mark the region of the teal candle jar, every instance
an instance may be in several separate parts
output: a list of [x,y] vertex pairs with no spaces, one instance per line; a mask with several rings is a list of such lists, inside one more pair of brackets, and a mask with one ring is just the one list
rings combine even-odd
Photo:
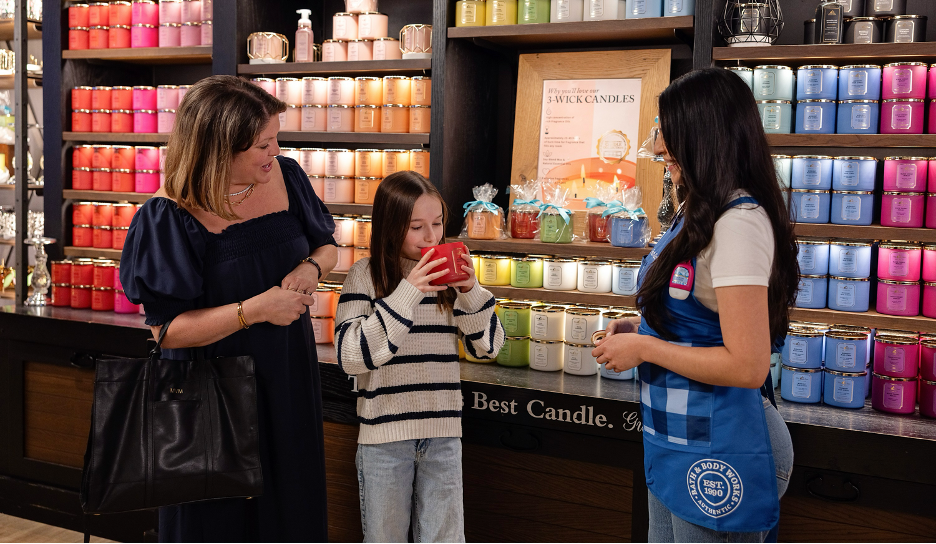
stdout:
[[550,22],[550,0],[520,0],[518,6],[518,24],[546,23]]
[[508,367],[525,367],[529,366],[529,360],[530,338],[528,337],[507,337],[498,355],[496,360],[498,364]]
[[525,288],[539,288],[543,287],[543,259],[540,257],[528,256],[530,257],[514,257],[511,262],[511,275],[510,284],[512,287]]
[[531,326],[531,312],[532,304],[519,302],[502,302],[497,305],[496,309],[496,313],[504,328],[505,336],[510,337],[517,337],[530,336]]
[[540,226],[540,237],[542,242],[547,243],[572,243],[572,228],[571,217],[568,223],[558,214],[547,213],[542,214]]

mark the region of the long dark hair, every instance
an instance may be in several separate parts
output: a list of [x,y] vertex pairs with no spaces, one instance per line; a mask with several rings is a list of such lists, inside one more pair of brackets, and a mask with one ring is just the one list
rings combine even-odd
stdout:
[[727,70],[710,68],[691,72],[672,82],[659,97],[660,130],[668,150],[681,171],[682,209],[684,226],[660,254],[647,272],[637,297],[642,316],[652,328],[665,338],[675,340],[667,326],[670,316],[663,303],[668,289],[672,271],[678,263],[691,260],[710,244],[715,224],[736,190],[743,190],[750,194],[767,213],[773,229],[775,249],[768,289],[768,304],[771,338],[775,339],[786,334],[789,322],[789,309],[795,300],[799,272],[794,231],[753,95],[742,79]]
[[[404,278],[403,273],[401,248],[408,231],[415,202],[423,195],[428,194],[437,197],[442,205],[443,215],[443,233],[448,217],[448,210],[441,195],[433,184],[415,171],[402,171],[390,175],[383,179],[375,194],[372,212],[372,223],[375,227],[371,234],[370,261],[371,275],[377,299],[391,295]],[[452,310],[457,295],[451,288],[437,293],[439,308]]]

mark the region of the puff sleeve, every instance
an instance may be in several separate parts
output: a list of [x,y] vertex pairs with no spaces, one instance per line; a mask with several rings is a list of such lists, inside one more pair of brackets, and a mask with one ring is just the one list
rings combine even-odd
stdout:
[[298,217],[303,227],[311,251],[326,245],[337,245],[334,238],[335,223],[327,207],[314,192],[308,177],[296,161],[285,157],[278,157],[285,181],[290,190],[290,212]]

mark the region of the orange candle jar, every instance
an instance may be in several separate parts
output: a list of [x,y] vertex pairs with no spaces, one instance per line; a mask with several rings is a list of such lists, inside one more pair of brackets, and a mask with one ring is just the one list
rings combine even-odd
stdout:
[[394,150],[385,150],[384,154],[383,175],[384,178],[399,171],[410,170],[410,152],[407,150],[402,150],[396,149]]
[[88,145],[80,145],[74,147],[72,156],[73,164],[72,163],[73,168],[89,168],[93,167],[93,160],[94,146]]
[[113,227],[112,230],[113,234],[112,239],[112,249],[122,250],[125,244],[129,229],[129,227]]
[[369,247],[371,238],[372,221],[370,216],[363,216],[355,219],[354,244],[357,247]]
[[338,246],[338,260],[333,271],[338,272],[347,272],[353,263],[353,258],[354,248],[351,246]]
[[409,133],[430,133],[431,106],[423,106],[415,105],[409,107]]
[[382,104],[397,104],[407,106],[411,105],[411,77],[392,75],[383,77],[383,89]]
[[99,288],[95,287],[92,288],[91,309],[95,311],[114,311],[114,289],[105,287]]
[[105,259],[93,260],[92,287],[114,287],[114,272],[116,265],[114,261]]
[[72,231],[72,244],[76,247],[93,247],[93,227],[89,225],[74,225]]
[[132,99],[132,87],[126,86],[114,86],[111,91],[111,103],[109,108],[113,110],[133,110]]
[[114,205],[114,212],[112,222],[112,227],[129,227],[133,217],[137,210],[136,205],[128,203],[118,203]]
[[473,211],[468,213],[468,234],[471,239],[491,240],[500,238],[500,215],[488,210],[481,210],[479,211]]
[[355,105],[379,106],[383,104],[383,79],[376,77],[359,77],[355,79],[356,89]]
[[57,307],[66,307],[70,306],[71,294],[71,285],[67,283],[52,283],[50,292],[51,296],[50,305]]
[[89,28],[89,49],[105,49],[109,48],[109,27],[105,26],[93,26]]
[[72,131],[77,132],[92,132],[93,124],[93,115],[91,110],[74,110],[72,113]]
[[114,205],[110,203],[94,203],[92,219],[91,224],[96,227],[103,226],[109,227],[113,224],[114,210]]
[[371,133],[381,132],[381,122],[380,120],[381,110],[379,106],[362,105],[354,107],[354,118],[355,116],[354,128],[354,132]]
[[382,108],[381,133],[405,133],[409,131],[409,107],[404,105],[396,104],[385,104]]
[[94,218],[94,203],[90,202],[78,202],[73,204],[72,209],[72,224],[77,226],[80,225],[92,225]]
[[411,81],[411,105],[416,106],[431,106],[431,78],[424,76],[414,76]]
[[415,149],[410,151],[410,167],[409,169],[418,173],[428,179],[430,175],[430,151],[426,149]]
[[354,175],[357,177],[378,177],[382,175],[383,163],[383,151],[375,149],[360,149],[355,151],[355,170]]
[[70,307],[76,309],[84,309],[91,308],[92,288],[90,285],[73,285],[71,291]]
[[319,288],[312,294],[313,302],[309,307],[311,317],[335,317],[333,309],[337,302],[338,294],[334,291],[330,289],[323,289]]
[[74,168],[72,172],[72,189],[79,190],[93,190],[93,178],[91,168]]
[[333,342],[334,338],[334,318],[328,317],[310,317],[315,341],[316,344],[328,344]]
[[354,204],[373,204],[376,191],[382,179],[377,177],[357,177],[355,180],[355,191]]
[[327,132],[354,132],[354,110],[353,106],[343,105],[328,105],[327,122]]
[[105,145],[93,146],[92,162],[89,166],[92,168],[111,168],[112,166],[113,156],[114,150],[113,146]]
[[92,240],[92,247],[97,248],[104,248],[108,249],[112,248],[113,242],[113,234],[112,227],[108,226],[106,227],[93,227]]
[[370,258],[370,249],[366,247],[355,247],[354,250],[353,261],[355,263],[364,258]]
[[104,86],[97,86],[92,88],[91,99],[91,110],[110,110],[112,107],[112,87]]

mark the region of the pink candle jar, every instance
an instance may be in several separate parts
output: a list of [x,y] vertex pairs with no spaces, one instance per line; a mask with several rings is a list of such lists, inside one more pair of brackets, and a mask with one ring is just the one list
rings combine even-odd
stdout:
[[72,88],[71,92],[72,108],[74,110],[79,110],[83,109],[88,110],[92,109],[92,103],[91,99],[93,88],[89,86],[81,86]]
[[324,181],[324,195],[323,202],[328,203],[347,203],[349,204],[354,202],[354,181],[353,177],[348,177],[343,176],[339,177],[326,177]]
[[402,53],[398,39],[388,37],[386,38],[378,38],[374,40],[373,51],[373,60],[398,60],[402,58]]
[[348,61],[364,61],[373,60],[373,40],[357,39],[348,41]]
[[355,104],[356,90],[356,83],[354,79],[347,77],[330,77],[327,81],[328,90],[327,101],[327,105],[341,105],[352,106]]
[[348,42],[343,40],[331,39],[327,39],[323,41],[322,48],[322,62],[342,62],[348,60]]
[[73,3],[68,8],[68,24],[69,28],[82,27],[90,27],[89,14],[89,8],[88,4]]
[[936,228],[936,194],[931,193],[927,195],[925,222],[925,226],[928,228]]
[[881,113],[881,134],[924,134],[924,120],[925,102],[921,99],[891,99],[883,101]]
[[878,334],[875,338],[873,369],[875,373],[889,377],[910,378],[917,376],[920,357],[920,341],[915,337]]
[[178,86],[172,85],[161,85],[156,88],[156,110],[174,110],[178,108],[179,104],[179,90]]
[[93,50],[98,49],[107,49],[109,45],[109,27],[103,26],[92,26],[89,30],[89,44],[88,48]]
[[876,311],[881,314],[898,316],[911,317],[920,315],[921,287],[919,282],[904,282],[888,280],[879,280],[877,290]]
[[936,64],[931,64],[928,74],[928,97],[932,99],[936,99]]
[[158,8],[159,10],[159,24],[161,25],[167,23],[179,24],[183,22],[182,20],[181,9],[182,4],[181,0],[160,0]]
[[327,132],[354,132],[354,107],[346,105],[330,105],[327,109]]
[[122,86],[117,87],[113,87],[111,91],[111,102],[110,109],[115,110],[133,110],[132,99],[132,87]]
[[159,8],[157,2],[150,0],[135,0],[132,2],[131,17],[131,25],[150,25],[154,27],[159,24]]
[[327,130],[327,108],[322,105],[306,105],[301,107],[302,115],[300,126],[301,131],[323,132]]
[[70,28],[68,34],[68,50],[85,50],[89,49],[90,43],[90,29],[87,27],[77,27],[73,28]]
[[139,312],[141,306],[136,305],[129,301],[123,290],[116,290],[114,300],[114,312],[121,314],[135,314]]
[[294,78],[279,78],[275,80],[276,86],[275,96],[288,104],[301,104],[303,87],[301,80]]
[[917,378],[895,378],[879,375],[874,373],[872,383],[872,407],[880,411],[898,414],[911,414],[915,411],[917,392]]
[[92,132],[93,128],[93,115],[91,110],[74,110],[72,113],[72,131],[77,132]]
[[358,19],[358,37],[364,39],[372,39],[388,37],[388,23],[389,19],[388,15],[373,11],[370,11],[359,14]]
[[172,109],[165,109],[157,111],[157,133],[171,133],[173,128],[176,114],[176,110]]
[[293,104],[289,104],[284,112],[280,114],[280,131],[295,132],[299,131],[301,127],[302,109],[302,105]]
[[315,194],[320,200],[324,200],[324,176],[314,175],[310,175],[309,178],[310,184]]
[[[270,94],[274,96],[276,95],[276,80],[269,78],[255,78],[250,81]],[[180,103],[181,101],[181,95],[180,97]]]
[[177,47],[181,46],[181,31],[182,25],[179,23],[161,23],[159,27],[158,42],[160,47]]
[[921,340],[920,353],[920,367],[919,371],[921,379],[932,381],[936,381],[936,338],[932,337],[926,337]]
[[131,47],[136,48],[158,47],[159,30],[157,25],[150,25],[139,24],[131,26]]
[[932,418],[936,418],[936,381],[931,381],[923,380],[920,382],[919,395],[920,414],[926,417]]
[[135,168],[138,170],[160,170],[160,153],[159,148],[148,146],[137,146],[135,149],[136,153],[135,162]]
[[124,1],[118,1],[109,3],[109,19],[108,24],[111,26],[124,26],[128,27],[132,24],[131,19],[131,3]]
[[200,41],[201,45],[213,45],[213,22],[209,20],[201,21],[201,32]]
[[114,49],[119,48],[129,48],[131,45],[131,26],[113,26],[109,27],[108,40],[108,48]]
[[881,225],[888,227],[921,228],[924,223],[924,208],[925,194],[919,193],[897,192],[884,192],[882,198]]
[[333,17],[333,38],[337,40],[349,40],[358,39],[358,15],[345,12],[338,12]]
[[936,318],[936,282],[924,282],[922,289],[923,292],[922,297],[922,315],[929,318]]
[[305,77],[301,79],[302,93],[302,105],[319,105],[324,106],[328,105],[329,86],[328,79],[319,77]]
[[349,149],[327,149],[325,152],[325,168],[324,175],[328,177],[340,176],[343,177],[353,177],[355,174],[355,152]]
[[936,282],[936,245],[932,244],[928,245],[924,245],[922,255],[922,269],[921,280],[928,282]]
[[134,113],[134,133],[156,133],[158,125],[157,112],[154,110],[136,110]]
[[202,22],[202,4],[201,0],[183,0],[182,4],[181,13],[182,23],[191,22]]
[[884,159],[883,191],[926,192],[928,169],[928,157],[905,157],[891,156]]
[[130,110],[113,110],[111,114],[111,128],[110,132],[115,133],[133,133],[133,112]]
[[927,64],[916,62],[899,62],[884,65],[883,76],[882,99],[926,99]]
[[184,98],[184,97],[187,92],[192,86],[190,85],[180,85],[179,88],[179,97],[180,105]]
[[897,241],[881,242],[878,251],[878,261],[877,274],[879,279],[909,282],[915,282],[920,280],[921,273],[922,245]]
[[409,107],[397,104],[385,104],[382,108],[381,133],[404,133],[409,132]]
[[934,118],[934,114],[936,114],[936,100],[930,100],[928,107],[928,115],[927,134],[936,134],[936,118]]
[[180,41],[182,47],[189,47],[201,45],[201,22],[182,22]]
[[158,170],[137,170],[135,173],[135,192],[148,194],[156,192],[160,186],[160,178]]
[[110,132],[111,128],[111,114],[110,110],[92,110],[91,115],[91,132]]

